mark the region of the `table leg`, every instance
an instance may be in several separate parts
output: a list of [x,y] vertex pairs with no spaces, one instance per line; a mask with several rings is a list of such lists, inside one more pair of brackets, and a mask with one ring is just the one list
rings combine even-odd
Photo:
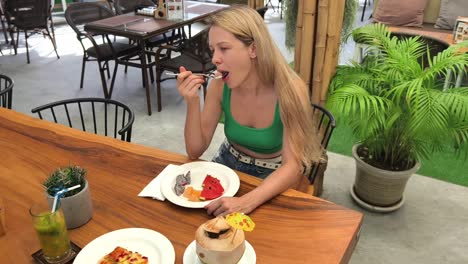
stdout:
[[146,57],[146,48],[145,41],[140,39],[139,43],[142,53],[140,58],[141,60],[141,64],[143,75],[143,81],[146,92],[148,115],[152,115],[151,103],[150,92],[147,69],[151,70],[152,69],[148,67],[148,65]]
[[265,6],[269,6],[267,5],[270,4],[273,10],[273,12],[277,12],[275,10],[275,8],[272,3],[271,0],[268,0],[266,4],[265,5]]

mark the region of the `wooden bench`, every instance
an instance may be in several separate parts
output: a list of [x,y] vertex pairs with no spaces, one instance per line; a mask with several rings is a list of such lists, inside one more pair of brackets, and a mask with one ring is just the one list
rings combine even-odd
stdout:
[[[441,0],[429,0],[424,11],[423,23],[422,27],[391,26],[389,26],[389,30],[396,35],[420,36],[427,40],[431,40],[435,43],[448,47],[454,45],[453,34],[452,30],[433,28],[439,15]],[[362,62],[362,50],[366,46],[357,42],[354,55],[354,60],[358,62]],[[463,73],[459,73],[454,83],[454,87],[460,87],[463,77]],[[449,73],[444,84],[444,89],[448,88],[452,82],[452,74]],[[374,11],[378,4],[378,0],[374,0]],[[464,49],[460,52],[468,52],[468,49]]]

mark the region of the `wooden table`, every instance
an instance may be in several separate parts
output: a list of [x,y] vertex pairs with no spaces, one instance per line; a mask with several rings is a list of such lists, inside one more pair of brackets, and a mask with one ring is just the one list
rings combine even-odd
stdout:
[[[184,19],[176,20],[156,19],[149,16],[138,15],[131,13],[108,18],[89,23],[85,25],[85,31],[103,34],[111,34],[132,39],[138,42],[140,48],[143,53],[147,51],[146,46],[146,41],[152,38],[168,31],[186,26],[202,20],[209,16],[229,7],[228,5],[189,1],[185,1],[184,15]],[[141,56],[141,64],[137,64],[133,62],[123,61],[119,63],[142,68],[143,74],[143,80],[146,92],[148,113],[150,116],[152,113],[147,69],[151,70],[152,65],[147,62],[146,56]],[[161,95],[157,94],[158,106],[158,111],[161,111]]]
[[[71,238],[78,246],[83,247],[98,236],[117,229],[133,227],[147,228],[160,232],[172,242],[176,253],[176,263],[181,263],[184,251],[194,238],[196,227],[211,218],[204,209],[191,209],[179,207],[167,201],[163,202],[147,198],[138,197],[137,194],[159,173],[169,164],[178,164],[191,162],[186,156],[136,144],[87,133],[38,119],[0,107],[0,197],[4,199],[6,216],[6,235],[0,238],[0,254],[3,263],[32,263],[31,254],[40,248],[39,241],[33,229],[28,210],[34,200],[45,199],[45,192],[41,184],[49,173],[57,167],[72,164],[77,164],[87,169],[94,210],[93,218],[82,227],[69,231]],[[256,229],[252,232],[246,233],[246,238],[254,247],[257,257],[257,263],[322,263],[347,263],[356,245],[362,220],[362,214],[324,200],[292,190],[289,190],[260,207],[250,215],[256,223]],[[257,179],[242,173],[237,173],[242,181],[238,196],[248,192],[261,182]]]

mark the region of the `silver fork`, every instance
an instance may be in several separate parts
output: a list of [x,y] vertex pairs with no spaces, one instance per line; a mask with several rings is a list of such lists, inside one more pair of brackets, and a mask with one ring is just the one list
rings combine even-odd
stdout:
[[[215,72],[206,73],[208,74],[198,73],[193,73],[193,75],[202,76],[209,78],[216,79],[221,79],[222,77],[222,75],[216,76],[217,71],[213,71]],[[165,74],[169,76],[177,76],[180,74],[178,73],[170,73],[166,72]]]

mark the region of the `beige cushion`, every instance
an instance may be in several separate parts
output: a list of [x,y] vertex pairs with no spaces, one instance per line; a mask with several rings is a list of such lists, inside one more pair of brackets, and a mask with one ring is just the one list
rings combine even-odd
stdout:
[[[435,24],[437,20],[439,14],[440,6],[440,1],[442,0],[428,0],[428,2],[424,10],[424,14],[423,21],[425,23],[430,23]],[[376,8],[378,4],[378,0],[373,0],[374,4],[373,8],[375,14]]]
[[451,31],[454,27],[455,22],[458,16],[463,16],[468,17],[468,0],[441,0],[441,5],[440,9],[439,16],[435,25],[435,28],[450,29]]
[[429,0],[379,0],[375,11],[374,18],[374,22],[378,22],[383,23],[387,25],[398,26],[408,26],[421,27],[423,22],[423,18],[424,10],[428,1]]
[[429,0],[426,6],[424,11],[424,15],[423,22],[426,23],[430,23],[435,24],[437,20],[439,14],[440,6],[440,1],[442,0]]

